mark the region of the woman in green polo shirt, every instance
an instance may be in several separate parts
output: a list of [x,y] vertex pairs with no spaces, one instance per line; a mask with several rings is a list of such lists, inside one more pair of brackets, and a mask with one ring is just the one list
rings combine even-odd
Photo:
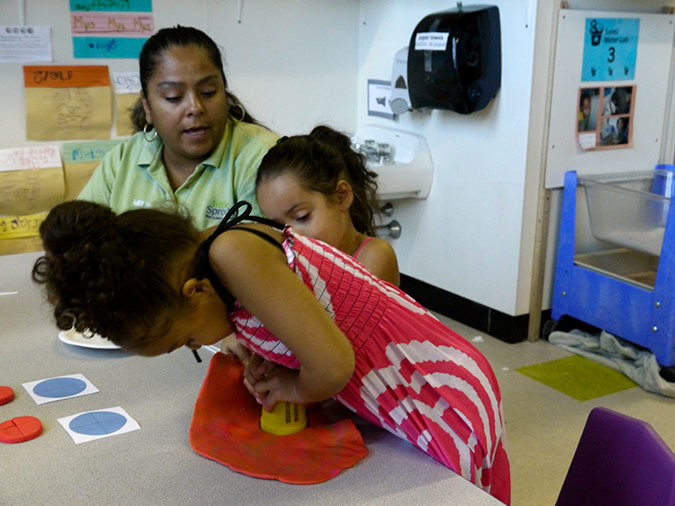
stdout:
[[277,140],[277,135],[261,126],[249,115],[236,97],[228,90],[220,50],[210,37],[196,28],[177,26],[160,30],[146,41],[139,57],[141,97],[131,117],[139,131],[107,153],[78,198],[107,205],[117,213],[140,207],[179,207],[188,209],[199,230],[217,225],[230,207],[239,200],[247,200],[254,206],[254,214],[260,214],[255,195],[256,172],[262,157]]

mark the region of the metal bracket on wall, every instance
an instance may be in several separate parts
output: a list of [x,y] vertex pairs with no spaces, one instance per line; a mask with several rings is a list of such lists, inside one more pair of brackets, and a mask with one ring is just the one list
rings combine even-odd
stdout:
[[394,210],[393,204],[389,202],[388,202],[381,207],[380,206],[379,213],[380,213],[388,217],[389,217],[393,216]]
[[377,226],[376,227],[376,232],[377,236],[382,237],[390,237],[394,239],[400,237],[402,228],[399,222],[395,220],[389,221],[389,223]]

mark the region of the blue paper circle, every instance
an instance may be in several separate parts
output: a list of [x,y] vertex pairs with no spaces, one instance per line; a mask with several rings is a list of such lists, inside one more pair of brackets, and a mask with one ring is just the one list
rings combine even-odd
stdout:
[[75,432],[86,435],[99,435],[112,434],[124,426],[127,421],[126,417],[118,413],[106,411],[96,411],[98,412],[85,413],[78,416],[71,420],[68,427]]
[[75,395],[86,389],[86,383],[80,379],[72,378],[53,378],[41,382],[34,386],[33,390],[35,394],[43,397],[54,398],[61,398]]

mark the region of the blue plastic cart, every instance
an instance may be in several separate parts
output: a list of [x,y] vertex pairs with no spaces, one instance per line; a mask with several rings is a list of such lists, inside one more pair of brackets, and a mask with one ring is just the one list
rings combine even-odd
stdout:
[[[575,233],[577,209],[577,186],[580,182],[575,171],[567,171],[565,178],[552,304],[552,320],[554,324],[566,315],[651,350],[660,366],[675,367],[675,205],[661,206],[665,213],[660,219],[665,227],[660,254],[645,253],[613,243],[604,243],[608,249],[583,254],[575,253]],[[654,188],[661,196],[653,198],[647,194],[647,199],[669,204],[672,184],[665,194],[662,188]],[[642,203],[642,211],[653,214],[656,209],[653,202]],[[640,194],[636,192],[627,196],[640,198]],[[548,325],[550,331],[556,327]],[[622,198],[617,192],[616,199]]]

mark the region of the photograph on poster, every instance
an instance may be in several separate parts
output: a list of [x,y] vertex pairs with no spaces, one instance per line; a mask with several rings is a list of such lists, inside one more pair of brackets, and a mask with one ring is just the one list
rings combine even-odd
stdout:
[[578,130],[579,132],[596,131],[597,124],[598,112],[600,100],[599,96],[600,88],[581,88],[579,95]]
[[627,116],[609,116],[607,117],[603,117],[603,123],[600,135],[600,146],[611,146],[628,143],[628,135],[630,118]]
[[603,116],[618,114],[627,114],[630,112],[631,104],[631,100],[633,89],[632,87],[609,87],[604,88],[603,105]]
[[607,87],[581,87],[578,91],[577,112],[577,139],[581,148],[585,151],[601,149],[611,149],[632,147],[632,121],[634,110],[636,86],[609,86]]

